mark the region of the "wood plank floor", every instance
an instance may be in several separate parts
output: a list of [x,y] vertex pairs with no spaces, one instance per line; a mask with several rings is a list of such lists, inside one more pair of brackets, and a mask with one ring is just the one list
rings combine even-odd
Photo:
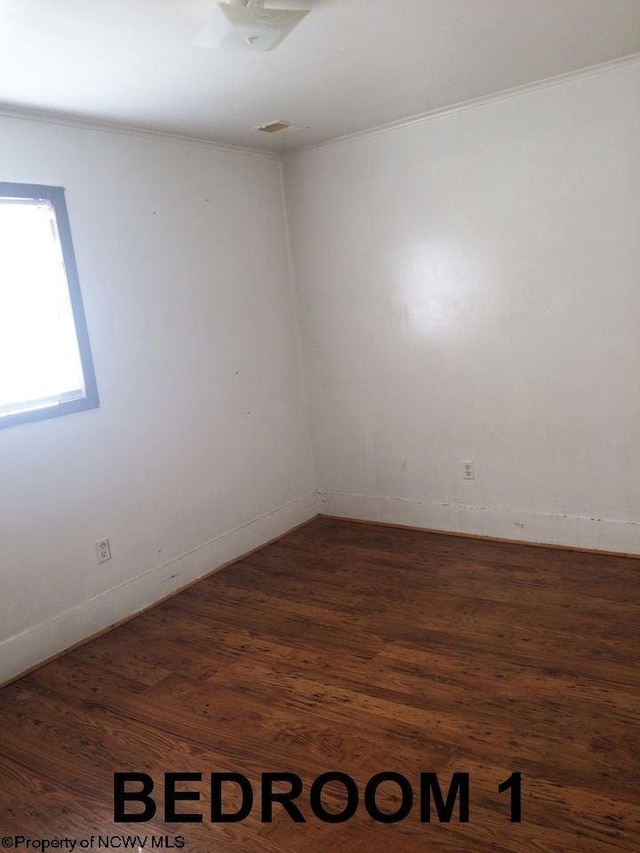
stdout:
[[[162,837],[199,853],[277,853],[451,851],[458,853],[640,851],[640,666],[640,563],[632,559],[550,550],[364,525],[321,518],[193,587],[134,620],[0,691],[2,805],[0,823],[3,837],[15,833],[34,839],[88,839],[92,836],[149,836]],[[310,810],[308,792],[312,781],[324,771],[341,771],[353,777],[361,794],[373,774],[392,770],[408,778],[417,797],[409,817],[392,825],[373,821],[362,804],[353,818],[340,824],[322,822]],[[445,794],[453,772],[470,773],[470,822],[420,822],[419,772],[436,771]],[[159,812],[149,823],[113,823],[113,773],[143,771],[154,778]],[[221,771],[244,773],[256,791],[255,809],[240,823],[210,822],[208,774]],[[273,823],[260,822],[259,780],[267,770],[297,773],[305,786],[298,803],[307,822],[296,823],[276,804]],[[162,796],[164,772],[202,772],[202,780],[178,787],[201,792],[201,802],[179,802],[176,810],[203,813],[202,823],[165,823]],[[509,821],[509,792],[498,794],[498,784],[515,771],[522,773],[522,823]],[[386,781],[378,790],[379,809],[393,813],[401,804],[398,786]],[[344,808],[344,789],[334,782],[322,795],[327,812]],[[232,788],[225,809],[240,806]]]

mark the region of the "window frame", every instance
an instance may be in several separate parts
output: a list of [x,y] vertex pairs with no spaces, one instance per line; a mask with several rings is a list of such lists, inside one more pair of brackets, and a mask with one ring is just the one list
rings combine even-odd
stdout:
[[42,407],[0,416],[0,429],[22,424],[66,415],[99,407],[100,403],[76,263],[63,187],[37,184],[6,182],[0,182],[0,198],[23,198],[50,202],[54,211],[58,235],[72,312],[82,371],[84,379],[85,395],[79,399],[66,400],[56,397],[53,404],[41,400]]

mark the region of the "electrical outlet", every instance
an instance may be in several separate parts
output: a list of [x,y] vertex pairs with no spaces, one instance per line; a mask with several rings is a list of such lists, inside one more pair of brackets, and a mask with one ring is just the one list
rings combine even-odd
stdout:
[[475,478],[474,466],[473,461],[469,460],[462,462],[462,470],[463,478],[469,480],[474,480]]
[[109,561],[111,557],[110,543],[108,537],[95,541],[95,545],[97,557],[97,562],[100,564]]

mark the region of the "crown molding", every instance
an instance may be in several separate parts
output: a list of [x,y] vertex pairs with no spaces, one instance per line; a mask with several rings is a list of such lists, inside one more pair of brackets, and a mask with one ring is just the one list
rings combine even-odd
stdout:
[[423,123],[458,112],[469,110],[573,82],[640,63],[640,52],[618,59],[515,87],[510,88],[494,93],[421,113],[370,128],[300,147],[284,153],[284,157],[300,154],[309,151],[326,148],[388,133]]
[[0,104],[0,117],[33,121],[53,125],[69,126],[82,129],[207,148],[225,153],[246,156],[273,161],[281,161],[304,152],[326,148],[388,133],[423,123],[458,112],[476,108],[580,80],[640,63],[640,52],[619,59],[603,63],[464,101],[358,131],[279,152],[224,143],[212,139],[97,120],[87,119],[78,116],[50,111]]
[[74,127],[80,129],[175,143],[185,145],[206,148],[226,153],[277,161],[281,159],[279,153],[224,143],[205,138],[179,134],[169,132],[82,118],[82,117],[49,111],[38,110],[25,107],[16,107],[0,104],[0,117],[14,119],[32,121],[52,125]]

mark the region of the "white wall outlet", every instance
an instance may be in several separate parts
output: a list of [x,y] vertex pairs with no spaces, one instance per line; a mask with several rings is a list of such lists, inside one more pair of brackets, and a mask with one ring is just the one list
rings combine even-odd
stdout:
[[103,538],[95,542],[97,561],[100,564],[109,561],[112,555],[111,554],[110,543],[108,538]]
[[463,478],[467,480],[475,480],[474,464],[472,460],[467,460],[462,462],[462,470]]

